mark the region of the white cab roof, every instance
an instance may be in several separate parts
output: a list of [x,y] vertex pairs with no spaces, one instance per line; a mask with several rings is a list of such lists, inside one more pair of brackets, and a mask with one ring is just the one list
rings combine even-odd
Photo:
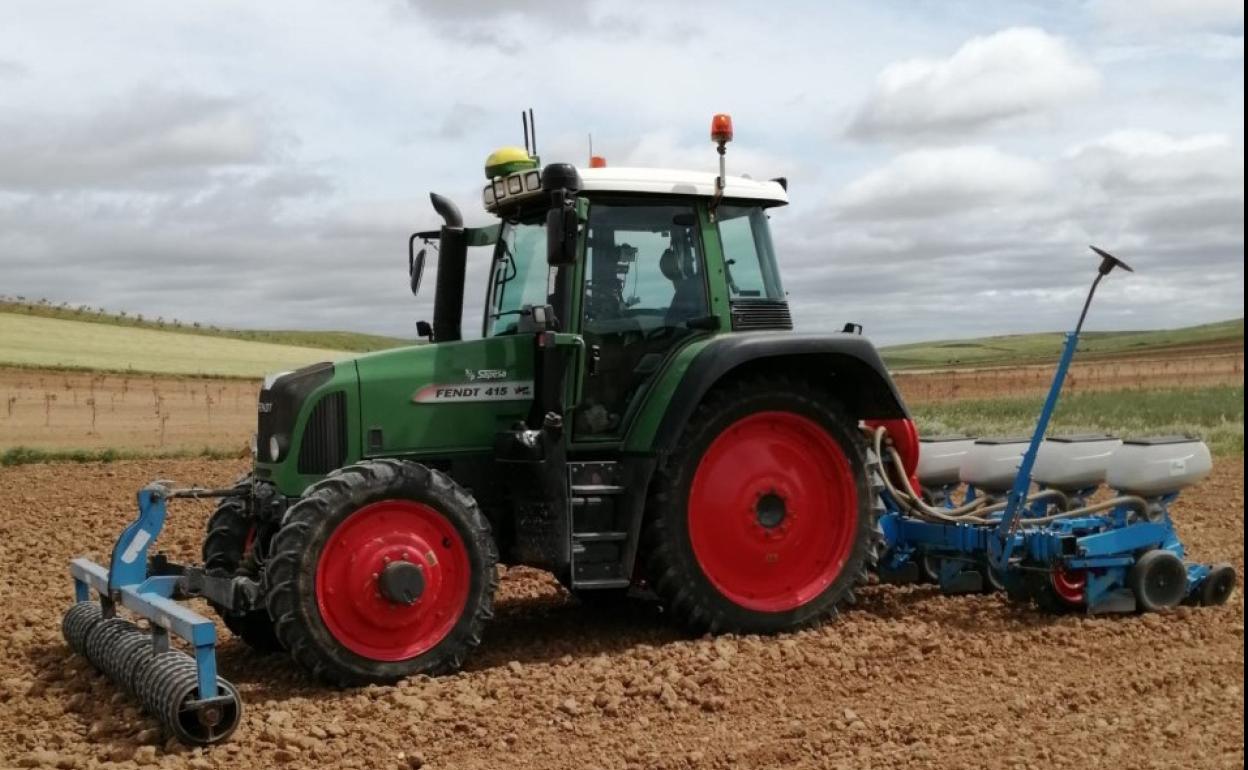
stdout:
[[[709,197],[714,195],[717,173],[651,168],[608,167],[604,168],[578,168],[584,192],[633,192],[640,193],[690,195]],[[772,205],[789,203],[787,192],[778,182],[754,180],[750,178],[728,175],[723,198],[765,201]]]

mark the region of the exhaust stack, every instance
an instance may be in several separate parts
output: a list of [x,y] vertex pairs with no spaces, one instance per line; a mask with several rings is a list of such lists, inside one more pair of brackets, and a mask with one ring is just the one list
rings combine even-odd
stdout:
[[450,199],[432,192],[430,196],[434,210],[444,219],[440,234],[438,268],[435,291],[433,318],[433,338],[436,343],[462,340],[462,321],[466,263],[467,240],[460,211]]

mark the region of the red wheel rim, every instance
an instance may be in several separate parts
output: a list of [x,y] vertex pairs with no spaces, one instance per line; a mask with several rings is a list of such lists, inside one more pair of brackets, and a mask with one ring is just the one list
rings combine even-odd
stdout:
[[858,523],[857,490],[852,468],[841,446],[816,422],[791,412],[772,411],[753,414],[730,425],[711,443],[698,465],[689,494],[687,517],[692,549],[703,574],[722,595],[744,608],[765,612],[784,612],[800,607],[821,595],[841,573],[852,551]]
[[[316,598],[321,617],[332,635],[348,650],[372,660],[393,661],[409,659],[428,651],[446,637],[462,614],[467,601],[472,572],[462,538],[451,522],[435,509],[422,503],[400,500],[385,500],[362,507],[340,524],[329,537],[316,567]],[[383,595],[379,579],[384,569],[395,561],[407,561],[419,568],[423,579],[423,592],[410,604],[392,601]]]
[[242,551],[242,558],[244,559],[251,554],[254,548],[257,535],[257,530],[254,525],[249,527],[245,536]]
[[1057,597],[1068,605],[1077,606],[1083,603],[1087,577],[1083,570],[1068,570],[1061,566],[1055,566],[1051,574],[1051,582]]

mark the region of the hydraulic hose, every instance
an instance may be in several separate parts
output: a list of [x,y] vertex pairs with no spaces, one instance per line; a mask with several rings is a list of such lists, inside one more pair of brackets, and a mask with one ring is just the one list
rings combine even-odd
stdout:
[[[987,498],[982,498],[957,508],[941,510],[925,503],[913,488],[904,469],[904,464],[898,452],[894,448],[888,447],[889,458],[902,482],[903,490],[898,490],[887,472],[881,467],[881,477],[889,492],[900,502],[922,517],[957,523],[968,523],[993,526],[997,522],[982,518],[987,514],[1002,510],[1007,506],[1005,501],[986,506]],[[1030,495],[1025,499],[1027,503],[1053,498],[1063,510],[1058,513],[1039,517],[1022,516],[1018,522],[1035,525],[1070,518],[1089,515],[1121,506],[1127,506],[1146,516],[1148,512],[1148,502],[1137,496],[1121,496],[1075,509],[1069,509],[1069,500],[1065,494],[1055,489],[1044,489]],[[877,458],[883,457],[883,438],[886,431],[883,427],[875,429],[873,438]]]
[[[892,495],[920,517],[955,523],[992,524],[983,516],[1005,509],[1006,501],[990,504],[988,498],[979,498],[962,506],[950,509],[942,509],[928,505],[914,489],[904,468],[904,464],[897,450],[890,446],[887,451],[901,481],[902,489],[897,489],[888,473],[881,467],[881,477]],[[1056,499],[1059,506],[1064,509],[1069,508],[1069,501],[1065,494],[1056,489],[1045,489],[1029,495],[1025,502],[1030,503],[1048,499]],[[880,427],[874,430],[873,440],[877,459],[884,456],[883,439],[887,429]]]

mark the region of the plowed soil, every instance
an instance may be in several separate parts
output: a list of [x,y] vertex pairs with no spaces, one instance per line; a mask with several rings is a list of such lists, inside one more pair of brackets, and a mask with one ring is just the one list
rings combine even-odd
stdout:
[[[254,655],[221,628],[220,669],[239,686],[248,705],[245,720],[231,743],[209,750],[191,750],[163,742],[154,722],[63,644],[58,623],[72,596],[65,566],[70,556],[87,553],[101,560],[133,510],[134,490],[153,477],[221,485],[243,469],[237,462],[153,461],[104,465],[34,465],[0,471],[0,766],[226,768],[311,767],[402,768],[800,768],[993,767],[1231,768],[1244,766],[1244,608],[1241,590],[1225,607],[1113,618],[1053,617],[1010,605],[1000,596],[944,597],[928,586],[865,588],[856,607],[824,627],[780,637],[689,638],[647,605],[607,611],[580,606],[543,573],[513,568],[503,576],[496,620],[464,673],[439,679],[415,679],[396,686],[338,692],[308,680],[286,657]],[[1230,458],[1176,506],[1176,518],[1192,555],[1244,568],[1243,458]],[[177,504],[161,545],[174,557],[195,558],[209,506]]]

